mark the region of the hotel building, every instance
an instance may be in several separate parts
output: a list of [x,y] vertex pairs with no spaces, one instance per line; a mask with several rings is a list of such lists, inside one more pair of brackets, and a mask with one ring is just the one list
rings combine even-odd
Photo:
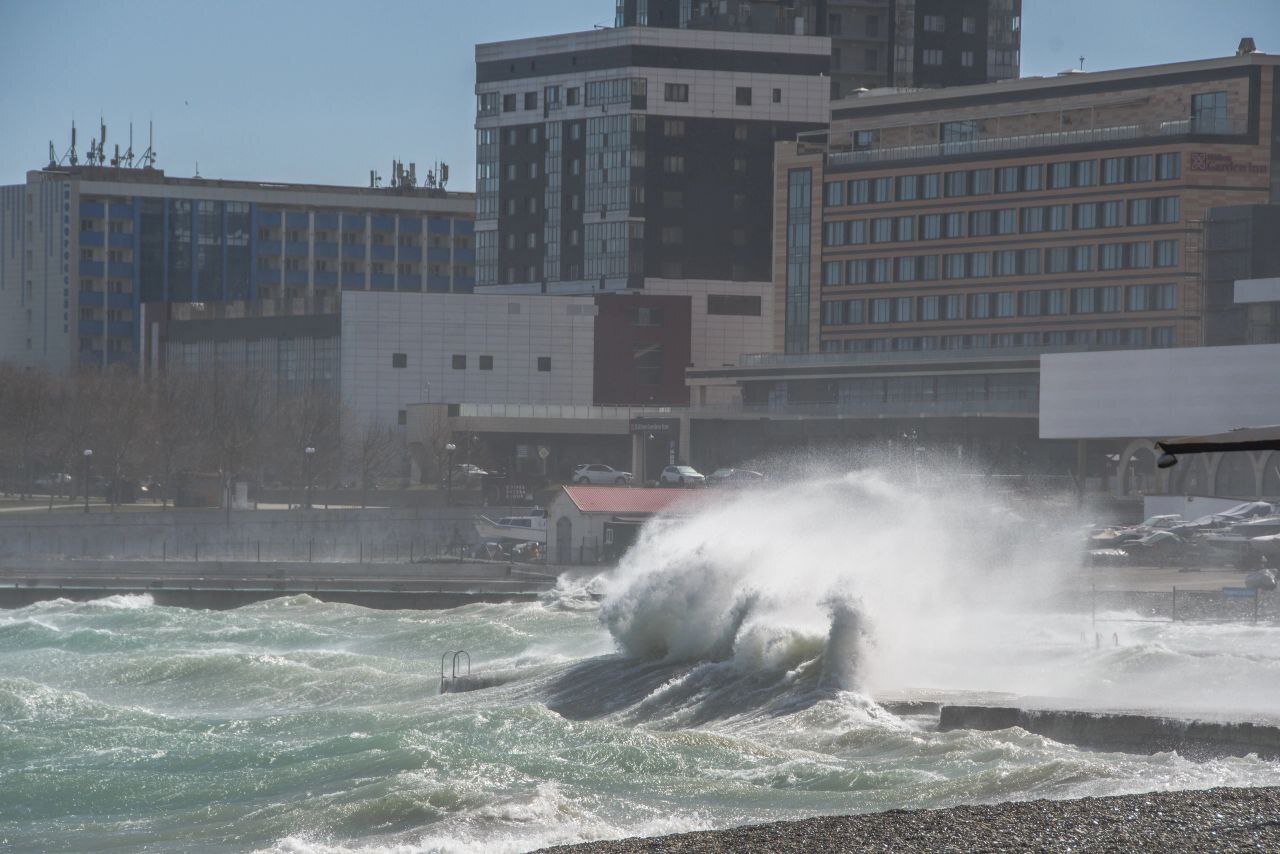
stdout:
[[774,277],[777,301],[775,350],[792,354],[1024,348],[1197,346],[1205,341],[1205,316],[1215,298],[1201,287],[1202,226],[1211,207],[1265,203],[1280,198],[1280,138],[1273,120],[1280,97],[1280,58],[1245,52],[1237,57],[920,92],[875,93],[834,103],[831,131],[780,144],[775,183]]

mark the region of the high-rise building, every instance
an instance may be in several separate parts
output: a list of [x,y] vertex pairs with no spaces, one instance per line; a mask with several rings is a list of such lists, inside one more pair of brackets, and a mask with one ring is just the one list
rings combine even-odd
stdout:
[[337,312],[339,290],[467,292],[474,286],[473,195],[428,187],[363,188],[168,177],[159,169],[54,164],[28,174],[26,184],[0,188],[0,361],[60,371],[79,365],[138,364],[141,339],[140,321],[142,304],[235,300],[284,302],[286,314]]
[[616,0],[616,26],[640,26],[800,35],[828,36],[831,40],[831,93],[834,100],[861,90],[888,87],[919,88],[974,84],[1018,77],[1020,64],[1021,0]]
[[1216,271],[1209,279],[1228,283],[1207,293],[1201,276],[1203,223],[1210,208],[1275,202],[1280,152],[1273,130],[1280,59],[1254,52],[1234,57],[938,90],[873,94],[835,104],[830,132],[780,146],[775,222],[776,349],[790,353],[1061,347],[1170,347],[1203,345],[1207,316],[1230,307],[1230,277]]
[[477,286],[504,286],[553,292],[639,288],[648,278],[766,283],[769,279],[774,143],[827,124],[829,43],[826,39],[644,27],[628,27],[482,45],[476,47],[477,79]]

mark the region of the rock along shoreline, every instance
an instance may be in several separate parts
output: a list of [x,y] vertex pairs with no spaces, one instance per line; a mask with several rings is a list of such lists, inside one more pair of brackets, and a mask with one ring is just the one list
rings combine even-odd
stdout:
[[971,805],[932,810],[901,810],[849,816],[831,816],[658,837],[632,838],[542,849],[557,854],[629,854],[633,852],[818,852],[1133,851],[1280,851],[1280,786],[1160,792],[1120,796]]

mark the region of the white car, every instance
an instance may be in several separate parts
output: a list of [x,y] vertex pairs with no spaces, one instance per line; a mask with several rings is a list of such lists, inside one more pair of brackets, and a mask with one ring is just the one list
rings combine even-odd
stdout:
[[663,468],[659,478],[659,485],[705,486],[706,478],[690,466],[682,465],[674,465]]
[[626,485],[632,481],[633,477],[632,473],[618,470],[604,464],[578,464],[573,470],[571,477],[572,482],[576,484],[593,484]]

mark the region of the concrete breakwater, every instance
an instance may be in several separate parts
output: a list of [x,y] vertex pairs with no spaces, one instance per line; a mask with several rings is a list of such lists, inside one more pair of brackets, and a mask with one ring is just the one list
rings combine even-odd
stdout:
[[304,594],[323,601],[342,602],[380,609],[441,609],[472,603],[534,599],[556,585],[557,569],[513,564],[466,562],[416,564],[380,564],[219,561],[139,561],[28,559],[0,568],[0,607],[20,607],[41,601],[62,598],[85,601],[115,595],[148,594],[157,604],[210,609],[231,608],[265,599]]
[[1156,715],[1019,708],[1014,707],[942,704],[939,710],[939,731],[966,729],[993,731],[1017,727],[1059,742],[1094,749],[1149,754],[1172,750],[1192,760],[1224,756],[1246,756],[1252,754],[1264,759],[1280,759],[1280,726],[1262,723],[1191,720]]

